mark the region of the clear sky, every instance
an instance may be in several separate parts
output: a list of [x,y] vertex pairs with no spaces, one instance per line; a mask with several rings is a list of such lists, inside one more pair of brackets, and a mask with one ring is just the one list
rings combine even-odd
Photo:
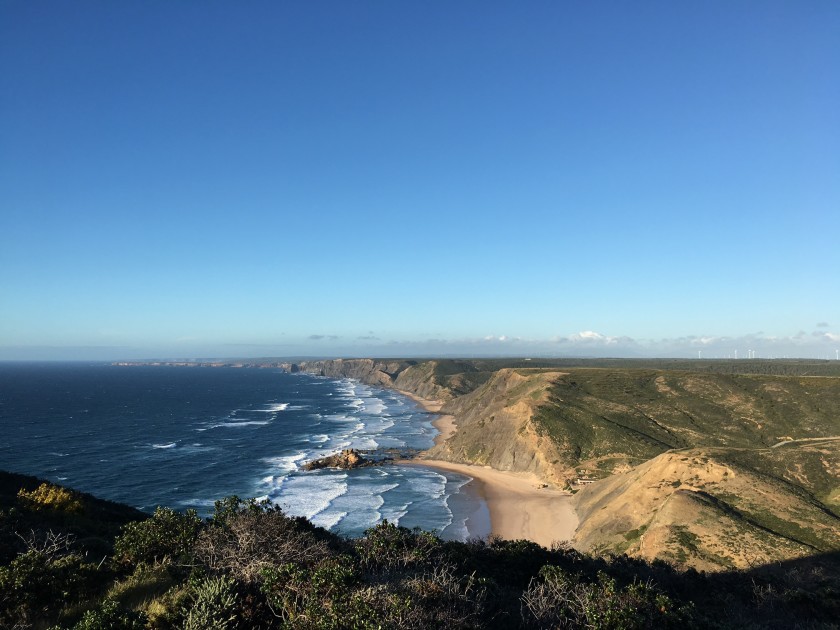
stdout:
[[704,356],[834,356],[840,342],[840,3],[834,1],[698,2],[364,2],[41,2],[1,0],[0,5],[0,359],[101,359],[173,357],[485,354]]

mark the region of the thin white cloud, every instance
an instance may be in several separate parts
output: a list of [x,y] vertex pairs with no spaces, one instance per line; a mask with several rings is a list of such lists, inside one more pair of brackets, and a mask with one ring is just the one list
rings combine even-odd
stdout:
[[571,335],[570,339],[575,340],[588,341],[592,340],[597,341],[605,340],[607,338],[601,334],[594,331],[581,331],[581,332]]

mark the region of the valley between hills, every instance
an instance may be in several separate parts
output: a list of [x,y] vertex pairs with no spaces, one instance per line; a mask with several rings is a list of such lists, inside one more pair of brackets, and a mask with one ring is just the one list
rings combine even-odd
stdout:
[[283,364],[284,369],[338,377],[351,377],[373,385],[394,388],[443,403],[440,413],[454,416],[458,431],[426,454],[431,459],[488,466],[503,471],[534,473],[549,485],[570,490],[580,523],[572,543],[576,549],[600,555],[623,554],[648,561],[662,560],[679,567],[714,572],[742,569],[840,552],[840,367],[825,361],[533,360],[456,360],[412,361],[348,359]]

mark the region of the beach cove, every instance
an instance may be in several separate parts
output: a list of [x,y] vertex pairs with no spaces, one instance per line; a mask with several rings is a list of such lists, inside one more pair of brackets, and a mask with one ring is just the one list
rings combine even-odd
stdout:
[[[453,472],[468,476],[473,480],[462,489],[474,492],[488,507],[491,535],[510,540],[525,539],[547,547],[557,543],[571,541],[578,525],[578,518],[574,510],[570,493],[549,486],[535,474],[529,473],[497,470],[491,467],[424,458],[422,453],[417,459],[400,462],[406,465],[431,468],[435,470]],[[437,417],[432,423],[439,432],[435,439],[436,446],[451,438],[457,432],[457,417],[445,414]],[[442,401],[423,398],[409,391],[398,390],[429,413],[438,414],[444,406]],[[486,527],[482,522],[478,526],[479,531],[474,532],[468,520],[467,525],[471,535],[477,534]]]

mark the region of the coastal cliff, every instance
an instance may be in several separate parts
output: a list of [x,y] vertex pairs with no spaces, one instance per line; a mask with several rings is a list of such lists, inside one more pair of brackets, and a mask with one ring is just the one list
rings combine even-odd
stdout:
[[393,388],[439,404],[429,408],[455,419],[456,431],[420,456],[446,464],[474,464],[502,471],[532,474],[545,483],[571,489],[579,522],[573,543],[579,550],[625,554],[646,559],[664,558],[675,564],[710,571],[749,567],[756,563],[800,560],[813,553],[836,554],[840,551],[840,366],[803,361],[743,362],[490,359],[452,360],[345,359],[279,363],[274,361],[165,363],[169,365],[224,367],[269,367],[336,378],[352,378],[377,387]]
[[588,365],[584,367],[533,361],[508,362],[475,360],[397,361],[354,359],[303,363],[287,368],[329,376],[355,378],[372,385],[394,388],[443,403],[439,413],[453,416],[458,430],[420,457],[460,464],[475,464],[503,471],[533,474],[549,484],[573,489],[579,524],[573,544],[579,549],[595,552],[624,553],[649,560],[663,558],[677,565],[711,571],[748,567],[755,563],[783,561],[840,550],[840,492],[837,457],[840,452],[840,378],[776,374],[782,368],[798,369],[800,365],[772,365],[772,374],[732,373],[734,366],[725,362],[705,370],[663,369],[657,365],[634,367]]
[[533,421],[536,410],[547,402],[549,388],[559,373],[534,370],[500,369],[488,381],[470,393],[455,398],[443,406],[441,412],[457,417],[457,430],[451,438],[433,448],[424,455],[429,458],[461,463],[484,465],[503,471],[534,473],[546,482],[556,485],[563,485],[566,472],[553,441],[541,433]]
[[335,359],[333,360],[308,361],[295,364],[291,363],[280,364],[280,367],[290,372],[304,372],[332,378],[353,378],[370,385],[406,391],[422,398],[445,402],[453,398],[453,394],[449,389],[438,384],[435,379],[435,361],[416,362],[410,361],[363,359]]
[[548,388],[559,373],[536,370],[503,369],[495,371],[485,383],[466,394],[456,395],[454,390],[466,388],[460,374],[447,374],[438,361],[379,361],[371,359],[340,359],[283,365],[289,371],[299,371],[334,378],[353,378],[368,384],[401,390],[423,398],[444,403],[439,413],[457,417],[457,430],[453,436],[425,453],[422,457],[459,463],[485,465],[504,471],[534,473],[549,483],[562,485],[566,468],[558,466],[559,458],[552,440],[539,434],[531,420],[538,406],[547,403]]

